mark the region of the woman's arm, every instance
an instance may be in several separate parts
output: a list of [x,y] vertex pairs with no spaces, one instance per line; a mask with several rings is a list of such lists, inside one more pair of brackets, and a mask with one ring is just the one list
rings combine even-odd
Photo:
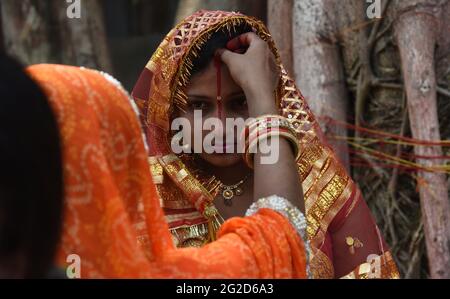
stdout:
[[[254,32],[249,32],[231,40],[226,47],[233,49],[248,48],[244,54],[240,54],[234,53],[226,49],[221,49],[219,53],[223,62],[227,65],[233,78],[241,87],[246,95],[249,111],[249,115],[254,118],[266,114],[279,114],[279,110],[276,106],[274,96],[274,91],[277,86],[279,78],[279,70],[276,64],[275,59],[266,42],[261,39]],[[272,137],[271,144],[279,144],[278,151],[278,157],[273,164],[262,164],[261,159],[263,154],[257,152],[254,157],[254,196],[255,200],[272,195],[277,195],[290,200],[299,209],[304,213],[304,205],[302,188],[295,161],[294,154],[288,141],[284,138]]]

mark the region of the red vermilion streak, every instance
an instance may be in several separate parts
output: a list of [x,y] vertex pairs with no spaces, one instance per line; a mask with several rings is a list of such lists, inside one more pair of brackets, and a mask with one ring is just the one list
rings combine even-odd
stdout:
[[215,59],[216,75],[217,95],[217,102],[218,110],[217,108],[218,114],[218,118],[221,119],[222,119],[222,107],[221,88],[221,62],[220,57],[216,56]]

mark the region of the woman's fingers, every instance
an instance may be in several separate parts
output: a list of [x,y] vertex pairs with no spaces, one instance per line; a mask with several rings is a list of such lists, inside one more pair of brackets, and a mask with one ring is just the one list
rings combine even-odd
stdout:
[[239,42],[239,37],[235,37],[226,44],[226,48],[231,51],[235,51],[241,48],[242,47],[240,41]]
[[248,32],[234,38],[228,42],[226,46],[228,50],[234,51],[245,48],[249,48],[255,41],[259,40],[259,37],[253,32]]
[[240,55],[234,53],[229,50],[225,49],[219,49],[216,51],[216,55],[219,56],[222,61],[223,62],[229,66],[230,66],[231,62],[233,59],[235,55]]

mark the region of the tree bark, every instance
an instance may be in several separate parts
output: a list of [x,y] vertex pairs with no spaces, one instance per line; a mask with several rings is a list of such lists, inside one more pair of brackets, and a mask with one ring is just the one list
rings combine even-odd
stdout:
[[55,0],[51,1],[38,1],[26,0],[22,1],[2,0],[1,5],[2,20],[5,50],[11,55],[17,57],[24,65],[39,63],[62,63],[88,67],[112,73],[112,71],[101,6],[98,0],[81,1],[81,18],[70,19],[67,15],[68,4],[64,1]]
[[264,22],[266,18],[266,0],[184,0],[180,2],[177,11],[175,23],[177,24],[186,17],[197,11],[201,9],[212,10],[237,11],[247,15],[256,17]]
[[67,3],[56,0],[53,7],[55,14],[58,16],[57,21],[60,28],[59,35],[62,51],[62,59],[63,63],[87,67],[101,70],[112,74],[112,65],[104,25],[103,13],[100,2],[97,0],[81,1],[81,18],[69,19],[66,14]]
[[[414,8],[400,14],[395,24],[396,38],[400,52],[403,74],[406,91],[411,130],[414,138],[423,140],[440,141],[440,136],[436,97],[435,50],[438,24],[439,19],[434,14],[436,10],[420,10]],[[445,174],[436,172],[419,171],[418,185],[420,193],[421,207],[430,272],[432,278],[450,278],[450,208]],[[415,155],[442,156],[442,148],[438,146],[415,146]],[[437,163],[444,163],[441,161],[416,159],[420,164],[426,167],[431,167]]]
[[51,62],[56,60],[53,54],[50,37],[48,21],[48,3],[41,1],[23,0],[25,1],[3,0],[0,2],[2,18],[2,28],[4,40],[4,48],[7,53],[15,57],[24,64],[30,64],[40,62]]
[[5,51],[4,40],[3,28],[3,24],[2,19],[3,19],[2,14],[2,8],[0,4],[0,51]]
[[[327,121],[322,121],[328,117],[343,122],[347,122],[347,93],[339,49],[337,42],[334,38],[335,29],[331,17],[335,2],[327,0],[294,0],[293,28],[294,70],[297,84],[305,97],[308,99],[308,104],[317,117],[326,136],[340,135],[345,138],[347,134],[346,128],[334,126],[328,126]],[[330,143],[345,167],[349,170],[348,146],[345,140],[341,141],[329,139]]]
[[292,30],[293,4],[293,0],[268,0],[267,5],[267,10],[268,28],[275,42],[280,54],[282,62],[285,68],[291,76],[294,76],[293,61],[293,51]]

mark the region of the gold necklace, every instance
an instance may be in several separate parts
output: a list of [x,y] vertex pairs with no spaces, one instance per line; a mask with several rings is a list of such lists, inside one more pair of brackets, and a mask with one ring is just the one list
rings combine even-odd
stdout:
[[222,196],[224,199],[224,203],[227,207],[232,205],[232,200],[235,196],[239,196],[243,194],[243,190],[240,186],[246,181],[249,176],[250,175],[248,175],[235,184],[231,185],[226,185],[222,183],[221,182],[220,189],[221,193],[222,191]]

